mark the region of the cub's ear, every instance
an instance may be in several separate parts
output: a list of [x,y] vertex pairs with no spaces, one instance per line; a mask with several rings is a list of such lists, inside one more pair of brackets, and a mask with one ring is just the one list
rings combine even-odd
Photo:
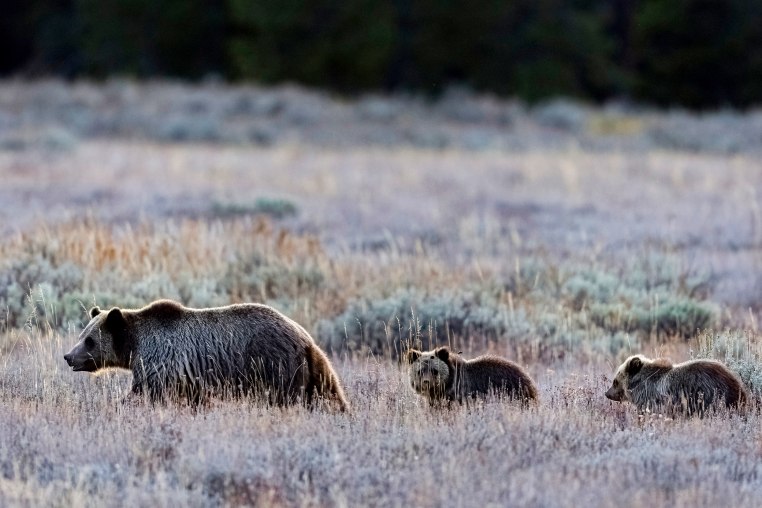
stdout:
[[643,363],[640,358],[636,356],[629,360],[625,369],[628,375],[635,375],[642,369]]
[[445,347],[441,347],[436,350],[436,357],[443,361],[446,362],[448,361],[450,355],[450,351],[448,347],[444,346]]
[[89,312],[89,315],[91,319],[95,317],[101,313],[101,309],[97,306],[95,306],[91,308]]
[[421,352],[417,350],[411,349],[407,351],[406,355],[408,363],[412,364],[413,363],[420,358],[421,354]]

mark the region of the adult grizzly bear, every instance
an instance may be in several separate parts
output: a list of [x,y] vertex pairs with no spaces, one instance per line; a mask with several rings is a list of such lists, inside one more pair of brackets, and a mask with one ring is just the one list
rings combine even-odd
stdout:
[[701,415],[710,407],[720,405],[728,407],[737,407],[746,403],[747,395],[741,380],[720,362],[712,360],[694,360],[673,365],[669,360],[663,358],[652,360],[642,355],[636,355],[628,358],[616,371],[612,385],[606,393],[606,397],[615,401],[631,401],[641,410],[675,412],[690,415],[696,413]]
[[190,309],[170,300],[159,300],[137,310],[113,308],[105,312],[94,306],[89,312],[91,320],[81,333],[79,342],[63,357],[74,371],[94,372],[100,369],[113,367],[129,369],[133,372],[132,394],[147,394],[152,401],[177,396],[196,403],[211,393],[252,394],[263,396],[273,404],[292,404],[300,397],[310,405],[316,395],[335,399],[342,411],[348,407],[347,402],[338,378],[325,354],[301,326],[269,306],[257,304],[241,304],[205,309]]
[[431,351],[423,352],[416,350],[408,350],[407,357],[410,367],[410,378],[413,389],[418,393],[426,397],[432,402],[444,400],[461,402],[465,399],[492,394],[505,396],[511,399],[518,399],[525,403],[536,400],[538,396],[537,388],[531,378],[520,366],[503,358],[492,355],[484,355],[471,360],[466,360],[445,346]]

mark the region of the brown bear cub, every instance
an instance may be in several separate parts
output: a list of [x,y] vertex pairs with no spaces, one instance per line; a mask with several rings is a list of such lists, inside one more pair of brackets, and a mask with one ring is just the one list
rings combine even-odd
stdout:
[[627,359],[616,371],[612,385],[606,393],[606,397],[615,401],[631,401],[641,410],[662,411],[669,413],[696,414],[703,415],[706,409],[719,406],[730,407],[743,406],[747,401],[747,394],[739,377],[718,361],[708,360],[694,360],[673,365],[668,359],[649,359],[642,355],[635,355]]
[[410,367],[410,378],[413,389],[431,401],[456,401],[461,402],[465,399],[492,394],[522,401],[524,403],[535,401],[538,396],[537,388],[531,378],[520,366],[503,358],[492,355],[484,355],[471,360],[466,360],[446,347],[441,347],[431,351],[423,352],[416,350],[408,350],[407,357]]
[[327,357],[304,328],[269,306],[257,304],[240,304],[208,309],[191,309],[173,301],[159,300],[137,310],[114,308],[105,312],[96,307],[89,311],[91,320],[81,333],[79,342],[63,357],[73,370],[92,372],[111,367],[129,369],[133,372],[132,394],[145,394],[153,401],[168,398],[178,398],[197,403],[210,394],[257,395],[276,405],[292,404],[301,399],[310,406],[317,395],[333,399],[343,411],[348,407],[340,382]]

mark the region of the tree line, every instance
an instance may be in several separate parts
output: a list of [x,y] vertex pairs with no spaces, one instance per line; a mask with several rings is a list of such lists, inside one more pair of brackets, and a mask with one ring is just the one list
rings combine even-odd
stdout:
[[762,100],[762,0],[197,0],[5,0],[0,19],[0,72],[4,75],[58,75],[70,78],[122,75],[195,79],[210,75],[268,83],[292,81],[345,93],[401,90],[437,94],[452,83],[532,101],[561,94],[596,101],[620,97],[662,105],[680,105],[693,108],[752,106]]

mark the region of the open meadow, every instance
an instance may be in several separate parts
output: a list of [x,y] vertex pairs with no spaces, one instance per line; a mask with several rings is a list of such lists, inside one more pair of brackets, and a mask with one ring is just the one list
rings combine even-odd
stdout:
[[[435,102],[406,96],[341,99],[292,87],[266,89],[209,84],[137,83],[115,80],[103,84],[0,81],[0,506],[613,506],[759,506],[762,495],[762,335],[759,330],[762,281],[762,114],[659,112],[623,104],[594,108],[560,100],[534,107],[454,89]],[[157,298],[172,298],[194,308],[258,301],[272,305],[304,326],[333,360],[352,406],[351,412],[270,407],[247,400],[214,400],[198,409],[176,404],[121,403],[130,386],[131,373],[113,370],[97,375],[71,372],[61,356],[75,344],[91,306],[137,308]],[[699,419],[673,419],[605,399],[616,366],[635,352],[680,361],[702,357],[721,359],[740,375],[754,399],[747,414],[722,412]],[[469,358],[491,351],[525,365],[540,389],[540,405],[526,409],[496,400],[448,410],[432,408],[413,392],[399,354],[409,346],[428,348],[448,343]]]

